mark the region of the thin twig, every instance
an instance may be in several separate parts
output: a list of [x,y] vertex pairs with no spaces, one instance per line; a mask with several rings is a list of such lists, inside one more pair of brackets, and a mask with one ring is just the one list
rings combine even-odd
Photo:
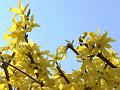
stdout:
[[[3,62],[1,66],[3,68],[5,75],[7,81],[10,81],[10,77],[7,67],[8,69],[8,64],[7,64]],[[12,90],[12,85],[11,84],[7,84],[9,89],[10,90]],[[13,53],[12,55],[12,59],[14,57],[15,53]],[[1,56],[2,61],[4,61],[4,58]],[[10,63],[12,61],[10,60],[7,62]]]
[[117,68],[117,67],[113,65],[110,61],[103,56],[102,53],[98,53],[98,55],[97,56],[105,62],[106,62],[106,64],[113,68]]
[[70,48],[76,55],[80,55],[79,54],[75,49],[71,43],[67,43],[67,48]]
[[[25,18],[27,18],[27,22],[29,20],[30,10],[29,8],[27,15],[25,15]],[[24,37],[26,42],[28,43],[28,36],[26,32]],[[27,27],[27,23],[24,28],[26,31]]]
[[[29,58],[30,59],[32,64],[36,64],[35,63],[32,55],[29,51],[28,54],[26,54]],[[29,20],[30,12],[32,10],[29,9],[27,13],[28,14],[24,16],[27,18],[27,22]],[[28,34],[26,32],[24,37],[26,42],[29,43],[28,36]],[[42,88],[44,85],[43,81],[42,80],[41,82],[39,82]],[[25,30],[30,29],[27,27],[27,23],[25,26]],[[38,79],[39,74],[40,73],[35,73]],[[37,82],[39,81],[33,78],[35,80],[33,81],[37,81]],[[32,77],[30,77],[31,78],[32,80]],[[34,68],[35,68],[35,67],[34,66]],[[37,68],[38,68],[38,67],[37,66]]]
[[70,82],[63,72],[59,66],[57,62],[56,63],[57,66],[56,67],[58,70],[60,74],[65,80],[69,85]]
[[6,65],[8,65],[14,68],[22,73],[30,78],[34,81],[42,86],[41,83],[42,82],[40,82],[29,75],[18,68],[14,66],[7,62],[3,61],[2,62]]
[[[8,64],[7,64],[3,62],[2,66],[1,66],[3,69],[5,73],[6,79],[8,81],[10,81],[10,79],[7,67],[8,67]],[[12,90],[12,85],[11,84],[7,84],[9,89],[10,90]]]
[[[106,64],[113,68],[118,68],[112,64],[109,60],[102,55],[102,53],[98,53],[98,55],[97,55],[99,58],[105,62],[106,62]],[[75,51],[75,49],[71,43],[67,43],[67,48],[70,48],[76,55],[80,55],[79,54],[77,51],[76,49]],[[86,44],[82,44],[87,47],[89,46]],[[94,56],[94,55],[93,54],[93,56]]]

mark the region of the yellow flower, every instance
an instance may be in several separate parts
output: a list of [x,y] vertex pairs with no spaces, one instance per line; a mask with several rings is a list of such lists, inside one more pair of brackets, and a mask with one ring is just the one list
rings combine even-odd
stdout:
[[40,25],[36,23],[35,23],[33,14],[30,19],[30,22],[26,23],[29,25],[29,30],[27,30],[27,32],[31,32],[34,27],[40,27]]
[[15,13],[18,14],[24,14],[24,13],[26,10],[29,4],[27,4],[25,8],[23,6],[21,0],[19,2],[19,8],[10,8],[10,11]]
[[66,46],[61,46],[57,48],[56,51],[56,56],[54,58],[53,63],[54,63],[58,60],[64,60],[66,56],[67,50],[66,51]]
[[101,52],[102,52],[106,55],[110,54],[109,53],[106,49],[107,48],[111,48],[111,45],[108,43],[111,42],[116,41],[112,39],[107,37],[107,34],[109,33],[106,32],[96,40],[95,44],[94,53],[98,54],[96,53]]
[[63,90],[63,86],[64,88],[63,84],[60,84],[59,87],[60,90]]
[[4,40],[7,40],[12,37],[8,34],[4,34]]

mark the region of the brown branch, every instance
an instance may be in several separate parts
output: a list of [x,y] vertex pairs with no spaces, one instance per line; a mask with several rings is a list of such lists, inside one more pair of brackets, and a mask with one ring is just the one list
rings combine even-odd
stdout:
[[[32,64],[36,64],[32,55],[29,51],[28,54],[26,54],[29,58],[30,59]],[[32,10],[29,9],[27,13],[27,15],[25,15],[26,20],[28,21],[29,20],[30,12]],[[28,36],[28,34],[26,32],[24,37],[26,42],[29,43]],[[28,30],[30,28],[26,26],[28,25],[26,24],[24,28],[26,29],[24,30]],[[38,79],[39,74],[40,73],[35,73],[35,74]],[[42,83],[41,81],[42,85],[43,87],[44,85],[43,81]],[[35,68],[39,69],[38,68],[37,66],[35,67],[33,68]]]
[[[98,55],[97,56],[102,60],[105,62],[106,62],[106,64],[113,68],[118,68],[112,64],[109,60],[102,55],[102,53],[98,53]],[[67,48],[70,48],[76,55],[80,55],[79,54],[77,51],[76,49],[75,51],[75,49],[71,43],[67,43]],[[86,44],[82,44],[87,47],[89,46]],[[94,56],[93,54],[92,56]]]
[[[27,20],[28,21],[29,20],[30,10],[30,8],[27,13],[27,15],[25,15],[25,17]],[[28,43],[28,36],[26,32],[24,37],[26,42]],[[24,28],[26,31],[27,27],[27,23]]]
[[[40,84],[41,87],[45,86],[44,85],[43,81],[41,81],[41,82],[32,77],[18,68],[14,66],[9,63],[5,62],[5,63],[19,71],[30,78],[37,83]],[[32,64],[34,63],[35,64],[33,57],[30,52],[27,54],[26,54],[29,58],[30,59]],[[27,13],[27,15],[25,15],[26,20],[28,21],[29,20],[30,10],[30,8]],[[24,38],[27,43],[29,43],[28,38],[28,36],[26,32]],[[29,29],[28,28],[26,23],[25,27],[21,27],[25,30]]]
[[79,54],[75,49],[71,43],[67,43],[67,47],[66,45],[67,49],[70,48],[76,55],[80,55]]
[[[10,81],[10,77],[7,67],[8,69],[8,65],[7,64],[3,62],[2,64],[1,67],[3,68],[5,75],[7,81]],[[12,85],[11,84],[7,84],[9,89],[10,90],[12,90]],[[13,53],[12,55],[12,59],[14,57],[15,53]],[[4,58],[1,56],[0,56],[2,60],[3,61],[4,61]],[[8,62],[9,64],[11,60],[9,60]]]
[[[7,67],[8,67],[8,63],[7,65],[4,61],[1,67],[3,68],[3,69],[5,73],[6,80],[9,81],[10,81],[10,79]],[[9,90],[12,90],[12,86],[13,85],[9,84],[8,85]]]
[[106,62],[106,64],[113,68],[117,68],[117,67],[113,65],[110,61],[103,56],[102,53],[98,53],[98,55],[97,56],[105,62]]
[[25,36],[24,37],[26,42],[28,43],[28,36],[25,32]]
[[65,80],[69,85],[70,82],[63,72],[59,66],[57,62],[56,63],[57,66],[56,67],[60,74]]
[[[4,63],[6,62],[3,62],[1,66],[3,68],[5,75],[7,81],[10,81],[10,76],[8,72],[8,68],[7,70],[8,66],[8,64]],[[13,85],[9,84],[8,85],[9,90],[12,90],[12,86]],[[15,52],[14,51],[11,57],[13,58],[15,56]],[[4,61],[4,59],[1,55],[1,59]],[[7,62],[10,63],[12,61],[10,60]]]
[[29,58],[30,59],[32,64],[35,64],[33,57],[29,51],[28,54],[26,54]]
[[14,68],[22,73],[33,80],[34,81],[42,86],[43,86],[43,83],[40,82],[29,75],[18,68],[14,66],[7,62],[3,61],[2,61],[4,64],[8,66],[8,65]]

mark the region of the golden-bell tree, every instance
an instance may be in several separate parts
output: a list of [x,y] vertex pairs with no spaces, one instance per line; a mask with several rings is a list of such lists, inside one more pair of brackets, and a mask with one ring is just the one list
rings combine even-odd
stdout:
[[[19,1],[18,8],[10,8],[10,11],[15,14],[14,15],[12,19],[13,24],[12,25],[9,29],[8,33],[5,34],[4,39],[8,41],[8,45],[0,47],[0,68],[1,66],[0,73],[0,90],[120,90],[120,63],[118,55],[112,48],[110,44],[110,42],[116,41],[109,37],[107,31],[102,34],[97,29],[97,33],[91,32],[85,32],[81,35],[78,38],[78,43],[77,47],[74,47],[74,42],[72,41],[66,41],[66,45],[62,45],[57,48],[56,50],[56,54],[51,54],[49,50],[46,50],[42,51],[39,45],[32,41],[32,39],[28,40],[28,33],[32,32],[32,30],[36,27],[40,27],[40,25],[35,22],[34,15],[31,14],[31,10],[29,8],[28,9],[29,5],[28,3],[24,8],[21,1]],[[81,64],[83,65],[79,66],[79,70],[74,70],[70,73],[66,73],[66,72],[62,70],[60,64],[57,62],[63,60],[66,58],[68,49],[75,53],[76,59],[78,63],[83,63]]]

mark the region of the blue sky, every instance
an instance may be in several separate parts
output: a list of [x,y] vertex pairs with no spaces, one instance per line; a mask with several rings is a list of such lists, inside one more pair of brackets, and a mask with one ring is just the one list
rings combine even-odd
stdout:
[[[77,41],[77,37],[83,33],[85,31],[91,31],[96,32],[96,28],[98,27],[99,28],[101,32],[107,31],[109,32],[109,36],[114,38],[115,40],[116,38],[116,42],[112,43],[114,49],[118,52],[120,52],[120,37],[119,33],[120,29],[120,4],[120,0],[22,0],[25,6],[28,3],[30,3],[30,6],[32,14],[34,14],[36,22],[40,24],[42,28],[36,28],[33,32],[29,34],[29,38],[32,38],[34,42],[38,43],[42,48],[42,50],[46,50],[46,49],[51,51],[51,53],[55,53],[55,49],[59,46],[62,45],[66,45],[65,39],[66,40],[73,40],[73,39]],[[3,36],[4,34],[11,25],[12,23],[10,18],[14,15],[13,14],[9,12],[9,8],[17,6],[17,4],[18,0],[2,0],[0,3],[1,8],[0,9],[0,45],[6,44],[3,40]],[[78,69],[80,64],[76,62],[75,55],[74,53],[73,53],[69,50],[67,59],[62,62],[62,67],[65,71],[69,72],[73,69]],[[75,42],[75,45],[77,45],[77,42]]]

